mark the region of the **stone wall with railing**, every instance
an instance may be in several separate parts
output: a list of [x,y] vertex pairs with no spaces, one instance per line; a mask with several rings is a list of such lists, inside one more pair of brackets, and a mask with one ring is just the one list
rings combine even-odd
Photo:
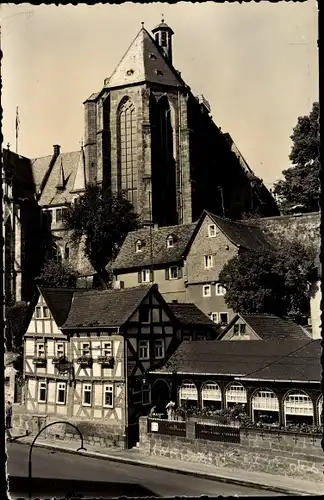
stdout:
[[140,417],[140,450],[146,454],[156,456],[163,456],[191,462],[210,464],[219,467],[229,467],[296,477],[319,482],[323,481],[323,451],[321,445],[322,434],[311,434],[295,433],[279,430],[272,430],[252,429],[218,425],[189,420],[184,422]]

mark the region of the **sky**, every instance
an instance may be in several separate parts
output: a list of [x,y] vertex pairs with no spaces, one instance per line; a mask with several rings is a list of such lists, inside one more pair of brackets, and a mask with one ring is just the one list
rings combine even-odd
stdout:
[[20,119],[18,153],[29,158],[51,155],[54,144],[60,144],[62,152],[79,150],[84,133],[84,119],[83,102],[93,93],[101,90],[105,78],[110,76],[144,22],[148,32],[161,21],[162,14],[175,33],[173,37],[173,63],[193,92],[203,94],[210,103],[214,122],[225,132],[229,132],[239,149],[254,172],[269,186],[280,178],[282,170],[290,167],[291,134],[299,116],[307,115],[318,98],[317,0],[309,0],[303,3],[292,2],[268,3],[188,3],[166,4],[162,3],[138,4],[128,2],[120,5],[66,6],[20,4],[0,4],[3,59],[2,64],[3,92],[2,96],[4,145],[10,142],[10,149],[15,150],[15,114],[18,105]]

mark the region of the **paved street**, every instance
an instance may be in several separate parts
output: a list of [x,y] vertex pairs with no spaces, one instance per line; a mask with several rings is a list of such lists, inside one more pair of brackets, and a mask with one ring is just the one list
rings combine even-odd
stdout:
[[[205,495],[274,496],[285,496],[279,494],[236,485],[232,485],[181,474],[171,473],[165,471],[93,458],[85,457],[34,447],[32,461],[33,469],[33,498],[37,497],[42,498],[59,494],[64,497],[67,492],[79,492],[86,496],[100,496],[106,498],[123,495],[132,496],[168,496],[183,495],[190,496]],[[29,446],[22,445],[17,443],[8,443],[8,474],[12,476],[11,497],[14,500],[21,496],[26,497],[27,491],[28,461]]]

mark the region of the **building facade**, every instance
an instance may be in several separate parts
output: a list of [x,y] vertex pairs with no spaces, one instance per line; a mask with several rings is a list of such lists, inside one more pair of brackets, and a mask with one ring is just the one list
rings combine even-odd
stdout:
[[177,406],[186,407],[190,406],[202,410],[207,408],[217,410],[229,408],[235,405],[242,405],[253,422],[266,422],[281,426],[297,423],[318,426],[323,425],[323,396],[321,390],[321,367],[320,363],[321,351],[320,341],[305,339],[295,340],[252,340],[245,342],[233,340],[229,341],[197,343],[183,343],[171,357],[168,365],[151,372],[152,394],[165,392],[169,398],[177,402]]
[[[105,445],[134,446],[138,437],[138,417],[147,414],[151,406],[151,386],[145,379],[150,368],[161,366],[181,342],[183,333],[188,327],[188,320],[182,323],[166,303],[155,286],[142,286],[123,290],[100,291],[43,289],[25,337],[24,364],[26,419],[32,423],[34,418],[42,421],[40,425],[59,419],[66,419],[87,430],[88,434],[102,438]],[[197,327],[200,333],[204,332],[206,338],[215,338],[214,325],[205,321]]]

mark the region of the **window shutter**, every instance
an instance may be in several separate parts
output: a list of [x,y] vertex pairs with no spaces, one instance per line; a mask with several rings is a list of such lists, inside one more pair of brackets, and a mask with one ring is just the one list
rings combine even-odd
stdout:
[[180,280],[183,276],[182,272],[182,268],[180,265],[178,268],[178,277]]
[[165,270],[165,279],[168,280],[169,280],[169,270],[167,267]]
[[142,283],[142,275],[140,270],[138,273],[138,283]]

